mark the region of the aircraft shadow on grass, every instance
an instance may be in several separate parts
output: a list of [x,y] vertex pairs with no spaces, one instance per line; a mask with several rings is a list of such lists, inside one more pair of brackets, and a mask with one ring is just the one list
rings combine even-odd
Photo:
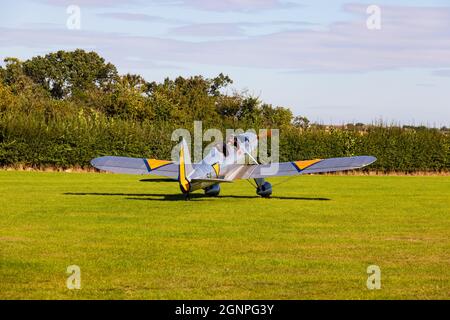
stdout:
[[[87,193],[80,192],[82,193],[64,193],[64,195],[79,196],[125,196],[129,200],[135,200],[158,201],[164,200],[173,201],[185,201],[185,195],[181,194],[168,194],[146,193],[139,194],[131,193],[99,193],[95,192]],[[234,199],[257,199],[261,198],[260,196],[232,195],[220,195],[216,197],[212,197],[202,194],[198,194],[194,193],[190,195],[190,199],[212,199],[216,198],[223,199],[227,198]],[[327,201],[332,200],[328,198],[312,197],[305,197],[283,196],[271,196],[270,199],[289,200],[312,201]]]
[[151,178],[149,179],[141,179],[138,181],[142,182],[153,183],[172,182],[177,182],[179,181],[169,178]]

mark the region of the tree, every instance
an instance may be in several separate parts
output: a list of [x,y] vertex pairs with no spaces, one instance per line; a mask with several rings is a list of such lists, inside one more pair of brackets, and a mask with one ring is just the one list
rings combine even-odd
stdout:
[[303,116],[296,116],[293,120],[293,122],[292,122],[295,127],[300,128],[304,130],[306,130],[309,128],[310,124],[310,122],[308,118]]
[[141,94],[148,92],[148,87],[149,85],[142,76],[128,73],[128,74],[119,77],[117,83],[117,85],[122,87],[124,89],[138,93],[143,93]]
[[223,118],[233,121],[237,121],[237,116],[241,108],[242,100],[242,96],[236,93],[231,96],[225,95],[221,95],[217,98],[216,103],[216,112]]
[[227,87],[228,85],[233,83],[232,79],[222,73],[220,73],[217,77],[210,80],[210,86],[209,93],[214,96],[218,96],[221,95],[220,90],[221,89]]
[[4,61],[6,66],[4,70],[2,67],[2,79],[4,83],[11,86],[18,82],[19,82],[20,78],[25,76],[23,69],[23,64],[19,59],[10,57],[8,57],[4,59]]
[[48,93],[39,85],[33,82],[33,80],[24,73],[23,62],[16,58],[4,58],[5,65],[5,69],[2,68],[2,82],[9,87],[9,89],[13,94],[18,95],[25,98],[25,101],[29,102],[30,105],[25,107],[29,108],[32,105],[42,104],[48,97]]
[[0,112],[3,112],[7,110],[15,110],[17,105],[18,105],[17,97],[12,93],[9,87],[0,82]]
[[260,118],[260,102],[258,98],[252,96],[248,96],[242,99],[240,107],[236,115],[237,119],[240,120],[245,120],[246,122],[257,123],[259,122]]
[[1,83],[5,83],[6,70],[1,66],[0,67],[0,81]]
[[[167,118],[167,113],[171,114],[169,118],[175,123],[184,124],[191,123],[195,120],[201,120],[207,122],[217,121],[216,102],[218,98],[210,93],[211,87],[213,80],[204,78],[201,76],[196,76],[185,78],[180,76],[173,80],[166,78],[161,84],[153,83],[148,84],[148,91],[150,95],[150,99],[158,105],[155,109],[156,114]],[[170,107],[172,110],[160,110],[161,106]]]
[[272,105],[267,104],[263,104],[261,108],[262,108],[262,116],[264,124],[269,127],[276,128],[281,128],[285,127],[290,126],[293,117],[292,113],[288,108],[278,107],[272,107]]
[[[89,90],[81,99],[86,104],[93,106],[99,111],[103,112],[109,117],[119,117],[123,119],[129,119],[141,121],[146,120],[154,120],[155,117],[151,99],[149,99],[147,95],[148,91],[148,84],[141,75],[127,74],[118,77],[116,81],[111,87],[110,92],[104,92],[97,88]],[[81,97],[81,95],[76,96]]]
[[86,52],[80,49],[70,52],[60,51],[42,56],[35,57],[23,63],[24,72],[28,76],[35,82],[43,86],[55,99],[64,99],[73,95],[80,91],[91,90],[97,88],[105,91],[111,90],[111,86],[118,78],[116,67],[110,63],[105,63],[104,59],[94,52]]

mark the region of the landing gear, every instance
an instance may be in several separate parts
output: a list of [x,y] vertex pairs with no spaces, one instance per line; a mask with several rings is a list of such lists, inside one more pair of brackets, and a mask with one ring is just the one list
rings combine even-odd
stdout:
[[220,193],[220,186],[219,184],[215,184],[215,185],[210,186],[204,189],[205,193],[205,195],[213,197],[217,197]]
[[259,179],[254,179],[257,186],[256,193],[260,196],[264,198],[268,198],[271,196],[272,192],[272,185],[264,179],[262,178],[257,178]]

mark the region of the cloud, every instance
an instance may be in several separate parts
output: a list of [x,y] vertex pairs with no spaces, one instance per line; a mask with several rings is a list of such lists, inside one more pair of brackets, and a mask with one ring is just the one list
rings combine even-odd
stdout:
[[[105,56],[114,58],[113,63],[120,65],[129,51],[142,58],[149,57],[153,60],[185,65],[191,63],[206,64],[218,66],[230,66],[280,69],[289,72],[362,72],[406,68],[450,69],[450,8],[422,8],[382,6],[382,29],[377,31],[366,29],[366,19],[365,6],[349,5],[344,8],[355,16],[350,21],[333,23],[327,30],[293,30],[235,39],[219,39],[196,42],[154,37],[141,37],[118,34],[82,31],[21,29],[0,29],[0,47],[20,46],[41,49],[82,47],[94,49]],[[239,26],[215,25],[204,24],[200,26],[180,28],[177,32],[199,32],[206,36],[216,33],[224,34],[228,32],[237,35],[243,33]]]
[[185,36],[208,37],[233,37],[244,36],[245,32],[243,28],[238,24],[228,23],[210,23],[208,24],[194,24],[172,28],[169,33],[180,36]]
[[443,69],[441,70],[436,70],[432,72],[434,73],[431,73],[435,76],[444,77],[450,77],[450,69]]
[[437,86],[435,84],[427,83],[417,83],[416,86],[421,87],[428,88],[432,88]]
[[135,5],[149,5],[154,4],[158,5],[181,6],[189,7],[195,9],[209,11],[231,12],[234,11],[250,12],[274,9],[281,9],[301,6],[292,2],[276,0],[151,0],[147,1],[141,0],[128,0],[126,1],[114,0],[35,0],[34,1],[54,6],[62,6],[77,5],[81,7],[113,7]]
[[266,29],[274,29],[286,28],[292,30],[312,26],[316,24],[300,21],[267,21],[265,22],[242,22],[220,23],[206,23],[190,24],[170,29],[169,32],[170,35],[196,37],[218,38],[222,37],[225,38],[248,37],[247,30],[256,31],[263,28]]
[[82,7],[113,7],[117,6],[132,5],[141,4],[144,2],[141,0],[129,0],[125,1],[115,0],[33,0],[36,2],[42,3],[54,6],[61,6],[66,7],[70,5],[76,5]]
[[137,22],[159,23],[177,25],[182,25],[169,30],[169,34],[182,36],[209,37],[226,37],[245,36],[245,28],[278,27],[295,28],[318,25],[317,24],[303,21],[285,20],[287,21],[280,20],[260,22],[236,22],[214,23],[192,23],[188,21],[179,19],[172,19],[159,16],[140,13],[126,12],[110,12],[106,13],[100,13],[96,15],[105,18],[124,21]]
[[257,11],[273,9],[278,9],[291,7],[296,5],[290,2],[285,2],[277,0],[222,0],[218,1],[212,0],[181,0],[181,4],[182,3],[187,6],[202,10],[215,11]]
[[[119,58],[124,60],[120,67],[125,68],[131,68],[140,70],[143,69],[152,69],[175,70],[183,70],[184,68],[178,65],[161,62],[156,62],[151,59],[133,56],[128,56]],[[114,58],[114,56],[110,56],[109,58]]]
[[163,17],[145,14],[140,13],[118,12],[114,12],[110,13],[103,13],[97,14],[97,16],[119,20],[126,21],[144,22],[155,23],[178,24],[187,23],[181,20],[164,18]]

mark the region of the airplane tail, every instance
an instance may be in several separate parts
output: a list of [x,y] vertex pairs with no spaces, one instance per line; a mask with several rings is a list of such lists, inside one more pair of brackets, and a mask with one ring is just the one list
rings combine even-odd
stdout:
[[178,179],[181,191],[184,193],[189,193],[191,187],[190,182],[189,176],[193,171],[189,149],[189,147],[184,139],[180,142],[179,159],[179,172]]

